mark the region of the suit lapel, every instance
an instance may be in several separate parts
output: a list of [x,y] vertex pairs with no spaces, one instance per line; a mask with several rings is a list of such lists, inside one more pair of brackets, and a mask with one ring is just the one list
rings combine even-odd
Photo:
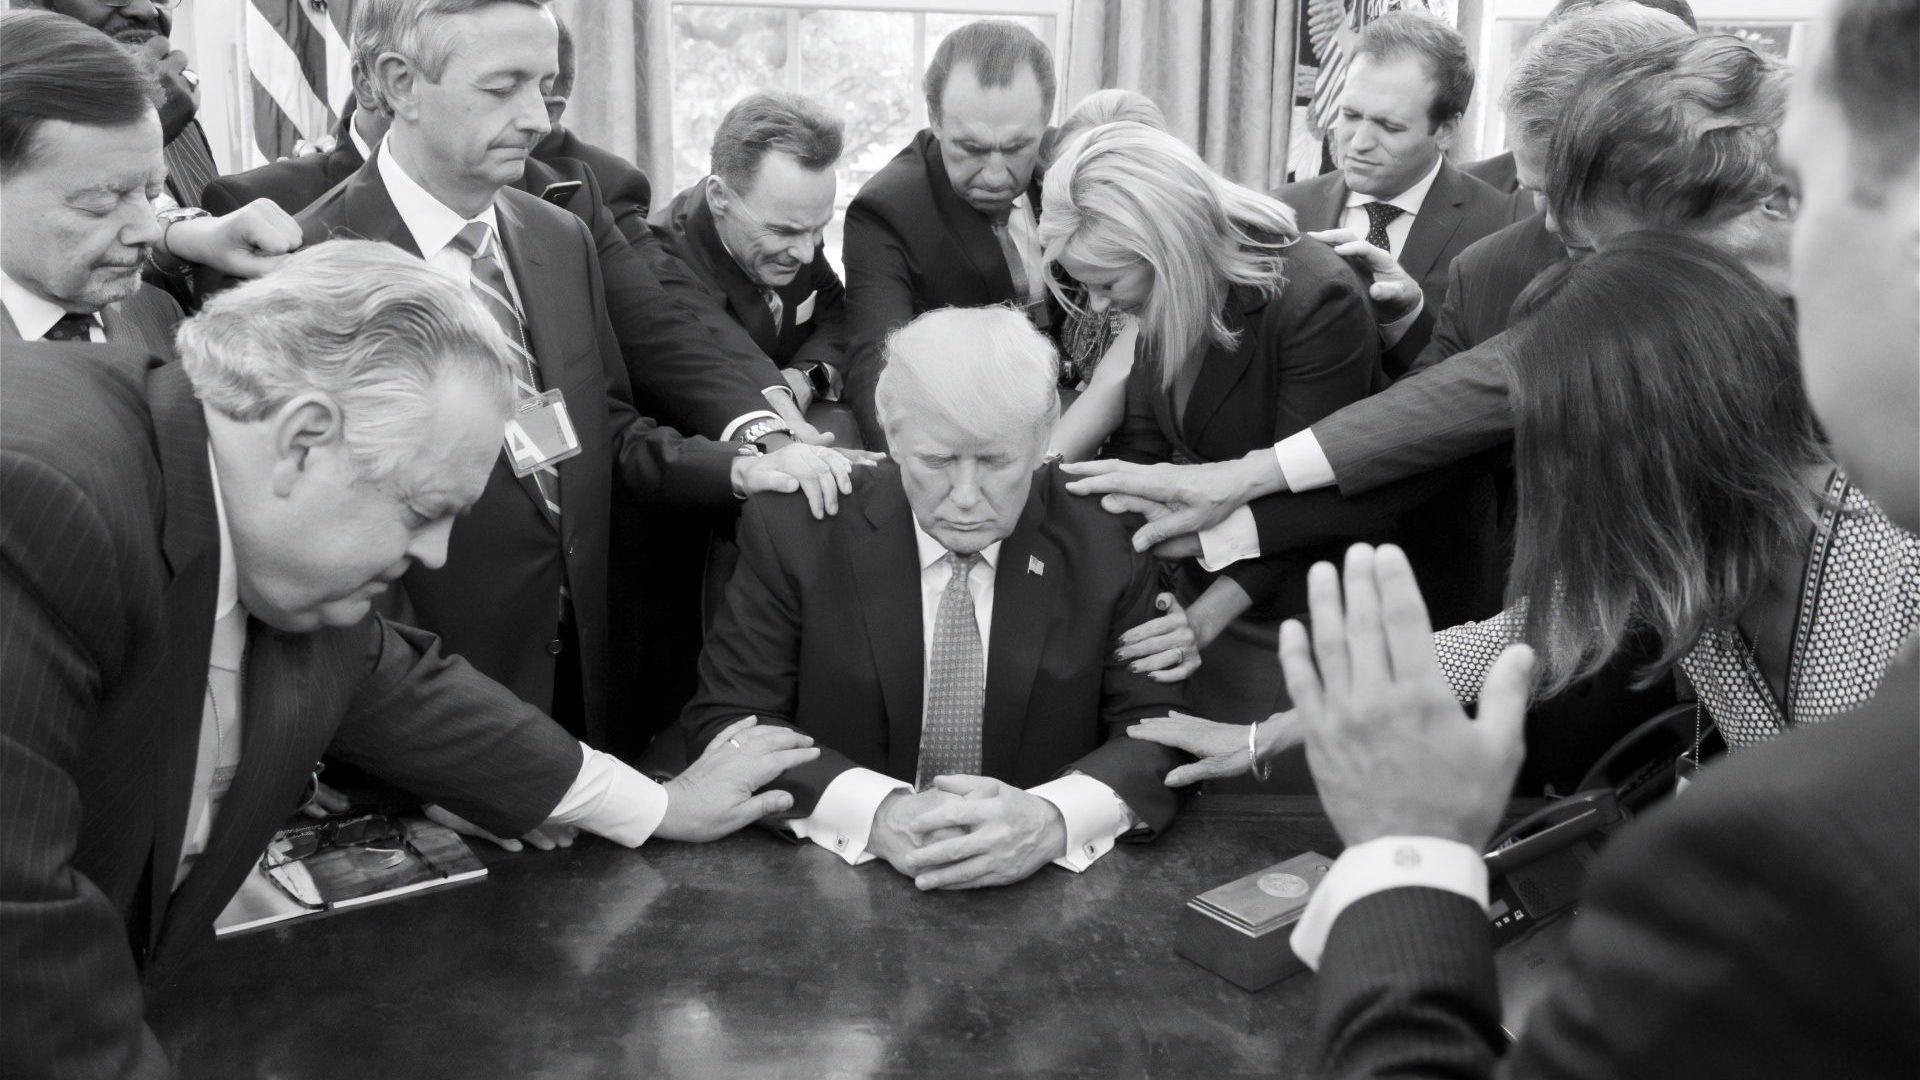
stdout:
[[1054,610],[1053,598],[1065,567],[1061,554],[1042,529],[1046,516],[1050,469],[1037,472],[1019,523],[1003,544],[995,574],[993,614],[988,653],[982,741],[984,774],[1007,779],[1015,775],[1028,703],[1047,635],[1048,614]]
[[150,878],[149,946],[157,942],[172,895],[174,872],[179,863],[190,802],[219,575],[219,532],[208,455],[208,438],[201,408],[181,367],[155,364],[148,372],[148,393],[166,491],[161,549],[171,574],[165,599],[169,677],[153,715],[168,728],[154,740],[158,749],[154,840]]
[[923,631],[917,548],[913,536],[910,508],[896,473],[877,484],[864,512],[873,530],[846,547],[845,554],[852,574],[882,692],[889,731],[889,771],[896,775],[912,776],[917,764],[923,712]]
[[1443,160],[1419,212],[1415,216],[1405,245],[1398,258],[1401,268],[1416,281],[1424,281],[1433,270],[1441,252],[1445,250],[1464,217],[1462,209],[1467,191],[1461,177],[1451,164]]
[[1189,397],[1181,429],[1184,444],[1189,447],[1197,444],[1205,428],[1240,381],[1252,359],[1256,344],[1248,326],[1247,313],[1260,309],[1267,301],[1255,290],[1237,287],[1229,291],[1227,305],[1229,327],[1238,333],[1238,345],[1231,352],[1213,344],[1209,345]]
[[1302,231],[1316,231],[1340,227],[1349,192],[1342,173],[1336,171],[1326,174],[1327,180],[1309,199],[1302,200],[1303,204],[1295,207],[1301,220]]
[[392,244],[417,257],[423,257],[417,243],[401,218],[378,172],[379,148],[375,148],[375,154],[340,185],[338,199],[330,202],[323,199],[301,213],[304,238],[309,244],[323,239],[352,238],[380,241]]
[[776,325],[759,289],[739,266],[718,236],[717,227],[704,196],[704,181],[690,192],[691,202],[684,225],[685,231],[692,237],[699,256],[711,269],[713,277],[725,295],[737,319],[764,353],[773,354],[778,344],[781,327]]

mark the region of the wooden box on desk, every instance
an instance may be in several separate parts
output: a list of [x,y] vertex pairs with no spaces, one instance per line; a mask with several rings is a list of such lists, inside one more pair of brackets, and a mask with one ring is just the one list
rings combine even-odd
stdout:
[[1303,969],[1288,940],[1312,893],[1329,871],[1333,859],[1309,851],[1199,895],[1189,901],[1182,916],[1176,943],[1177,953],[1249,991],[1257,991]]

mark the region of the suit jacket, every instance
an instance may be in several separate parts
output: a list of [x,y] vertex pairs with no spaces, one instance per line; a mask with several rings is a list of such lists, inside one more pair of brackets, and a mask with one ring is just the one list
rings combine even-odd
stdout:
[[[589,226],[600,258],[608,313],[619,341],[637,406],[643,413],[679,430],[719,438],[738,417],[766,409],[765,388],[785,385],[778,372],[739,330],[725,326],[703,286],[642,224],[637,237],[624,234],[594,174],[583,161],[557,156],[531,159],[515,188],[537,196],[559,181],[579,181],[583,186],[559,205]],[[342,121],[332,151],[273,163],[215,181],[206,191],[207,207],[215,213],[225,213],[265,197],[296,216],[365,165]],[[209,270],[200,277],[199,292],[210,295],[232,282]]]
[[[920,571],[911,510],[896,465],[864,470],[836,516],[816,522],[798,500],[751,500],[738,529],[742,556],[700,660],[700,689],[682,717],[696,754],[731,720],[749,714],[807,732],[823,749],[818,759],[785,773],[770,786],[793,793],[792,817],[807,817],[832,779],[857,765],[901,778],[913,778],[918,760],[924,698]],[[1157,576],[1152,560],[1131,551],[1127,522],[1065,492],[1065,477],[1051,466],[1036,472],[1026,507],[998,554],[984,706],[983,773],[1026,788],[1074,768],[1109,785],[1153,831],[1165,828],[1177,810],[1177,794],[1163,784],[1165,774],[1184,758],[1172,750],[1124,736],[1132,722],[1179,707],[1184,691],[1131,672],[1112,656],[1118,634],[1155,616]]]
[[[1453,259],[1469,245],[1509,224],[1508,199],[1443,160],[1419,213],[1415,215],[1405,246],[1394,253],[1401,268],[1420,283],[1428,306],[1438,309],[1447,297],[1447,271]],[[1316,231],[1340,227],[1349,193],[1343,174],[1337,171],[1282,186],[1273,195],[1296,210],[1301,231]]]
[[[503,451],[480,500],[452,532],[446,564],[437,570],[416,565],[402,580],[419,625],[442,634],[449,648],[541,709],[552,709],[559,644],[555,618],[562,581],[570,587],[578,639],[583,710],[590,742],[605,737],[608,659],[607,618],[610,498],[616,476],[636,495],[682,505],[732,507],[731,447],[659,427],[636,412],[609,318],[594,241],[578,218],[522,191],[507,187],[495,199],[501,243],[525,313],[527,335],[546,387],[563,391],[583,452],[557,465],[563,514],[556,529],[531,478],[515,478]],[[387,242],[417,255],[419,250],[388,194],[375,160],[298,216],[307,244],[342,235]]]
[[1487,919],[1473,902],[1434,889],[1402,888],[1367,896],[1341,914],[1330,933],[1318,976],[1320,1076],[1579,1077],[1908,1078],[1920,1071],[1920,820],[1920,686],[1911,645],[1867,708],[1784,736],[1713,767],[1687,793],[1616,835],[1593,866],[1560,977],[1529,1013],[1523,1035],[1504,1058]]
[[[170,357],[175,357],[174,332],[185,316],[178,302],[164,290],[143,282],[138,291],[127,299],[109,305],[99,312],[108,343]],[[0,305],[0,337],[9,342],[20,342],[21,335],[4,307]]]
[[9,506],[0,540],[0,821],[0,1073],[39,1077],[163,1077],[169,1066],[142,1018],[141,976],[168,967],[198,943],[292,809],[311,766],[326,749],[505,835],[518,835],[548,816],[580,771],[580,750],[559,728],[457,659],[441,655],[431,635],[370,618],[351,628],[290,635],[249,620],[243,758],[203,851],[178,889],[172,887],[185,835],[218,587],[219,535],[203,414],[181,366],[112,347],[33,343],[6,349],[0,420],[0,478]]
[[1352,496],[1510,443],[1513,427],[1507,396],[1506,350],[1501,335],[1509,323],[1514,302],[1539,272],[1565,256],[1545,227],[1543,215],[1504,228],[1472,247],[1457,260],[1451,277],[1460,299],[1443,307],[1432,338],[1414,364],[1414,371],[1385,391],[1314,424],[1315,436],[1332,467],[1341,491]]
[[708,288],[716,304],[721,306],[732,321],[750,334],[756,347],[781,368],[826,366],[833,372],[836,385],[843,380],[846,361],[846,327],[843,284],[822,246],[817,248],[815,258],[787,284],[775,290],[782,302],[783,314],[777,327],[758,287],[739,266],[723,245],[706,199],[704,179],[681,192],[654,216],[654,224],[663,231],[673,251]]
[[[926,311],[949,306],[986,306],[1016,300],[1011,274],[988,219],[955,193],[942,161],[937,139],[925,129],[862,187],[847,210],[843,256],[847,274],[847,314],[849,358],[848,396],[871,448],[884,449],[884,439],[873,404],[873,393],[884,359],[880,352],[886,335]],[[1028,211],[1038,217],[1041,200],[1038,172],[1027,192]],[[1062,317],[1057,303],[1049,296],[1050,327],[1057,333]]]
[[534,159],[550,162],[561,157],[582,162],[593,175],[602,193],[602,201],[612,215],[618,228],[634,243],[642,243],[652,202],[651,183],[646,173],[618,154],[585,141],[563,125],[555,124],[532,152]]
[[1459,171],[1474,178],[1501,193],[1510,194],[1518,190],[1519,186],[1513,152],[1509,150],[1491,157],[1458,166]]
[[[1147,358],[1136,360],[1127,379],[1125,415],[1107,445],[1105,455],[1135,462],[1207,462],[1231,460],[1304,429],[1343,406],[1359,400],[1383,384],[1377,328],[1360,277],[1324,243],[1304,236],[1288,250],[1284,288],[1272,299],[1247,287],[1231,289],[1223,316],[1227,326],[1239,336],[1233,349],[1210,343],[1180,417],[1175,417],[1168,392],[1162,388],[1159,364]],[[1305,572],[1314,560],[1338,556],[1338,542],[1281,556],[1237,563],[1224,572],[1249,592],[1258,615],[1276,616],[1305,610]],[[1358,531],[1340,539],[1353,540],[1368,534]]]

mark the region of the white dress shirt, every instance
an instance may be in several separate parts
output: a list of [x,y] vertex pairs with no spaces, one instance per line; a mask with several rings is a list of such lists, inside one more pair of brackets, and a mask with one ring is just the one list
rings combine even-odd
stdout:
[[1371,219],[1364,208],[1368,204],[1381,201],[1405,211],[1385,226],[1391,253],[1398,259],[1405,247],[1416,218],[1422,210],[1425,199],[1436,178],[1445,156],[1440,156],[1421,179],[1395,197],[1386,199],[1349,190],[1341,221],[1342,227],[1354,231],[1364,240],[1371,228]]
[[[24,341],[40,342],[59,320],[69,313],[61,306],[34,293],[4,273],[0,271],[0,301]],[[95,343],[105,343],[106,337],[100,313],[92,314],[89,332],[90,340]]]
[[[911,784],[872,770],[856,767],[839,775],[826,787],[810,816],[785,822],[795,836],[812,840],[856,866],[876,857],[867,849],[874,820],[882,801],[894,791],[912,791]],[[1138,826],[1138,819],[1113,790],[1097,779],[1075,772],[1030,788],[1030,793],[1046,799],[1060,811],[1067,833],[1067,850],[1054,864],[1079,873],[1111,849],[1116,838]],[[923,650],[923,719],[930,691],[929,673],[939,603],[953,573],[947,549],[915,523],[914,530],[921,571]],[[984,549],[969,573],[967,584],[973,599],[985,664],[991,640],[995,573],[1001,545],[998,541]]]
[[[198,751],[190,798],[188,826],[174,880],[176,890],[205,849],[224,796],[241,762],[247,612],[239,597],[232,544],[217,467],[209,449],[209,465],[219,531],[219,570],[214,629],[208,667],[209,692],[204,699]],[[634,848],[648,840],[663,818],[669,801],[664,788],[613,757],[582,744],[582,767],[570,787],[546,820],[573,826]]]
[[[491,202],[470,220],[441,202],[414,179],[400,159],[407,150],[390,138],[382,141],[383,150],[376,157],[378,173],[399,216],[411,235],[423,258],[432,266],[466,287],[470,287],[472,258],[451,242],[470,221],[484,222],[499,244],[497,211]],[[502,245],[496,253],[514,305],[524,314],[525,309]]]
[[1317,971],[1328,937],[1339,915],[1353,903],[1376,893],[1404,887],[1425,887],[1450,892],[1476,902],[1484,912],[1488,907],[1488,875],[1482,854],[1466,844],[1431,837],[1385,836],[1346,848],[1316,890],[1289,940],[1293,950],[1308,967]]

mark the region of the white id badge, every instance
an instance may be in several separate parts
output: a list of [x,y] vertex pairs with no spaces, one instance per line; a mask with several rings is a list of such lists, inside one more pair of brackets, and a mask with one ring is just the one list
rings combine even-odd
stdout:
[[814,313],[817,296],[817,291],[812,293],[797,306],[795,314],[796,325],[808,323]]
[[536,396],[516,401],[513,413],[505,427],[505,447],[516,476],[523,477],[544,466],[549,466],[577,455],[581,448],[560,389],[551,389]]

